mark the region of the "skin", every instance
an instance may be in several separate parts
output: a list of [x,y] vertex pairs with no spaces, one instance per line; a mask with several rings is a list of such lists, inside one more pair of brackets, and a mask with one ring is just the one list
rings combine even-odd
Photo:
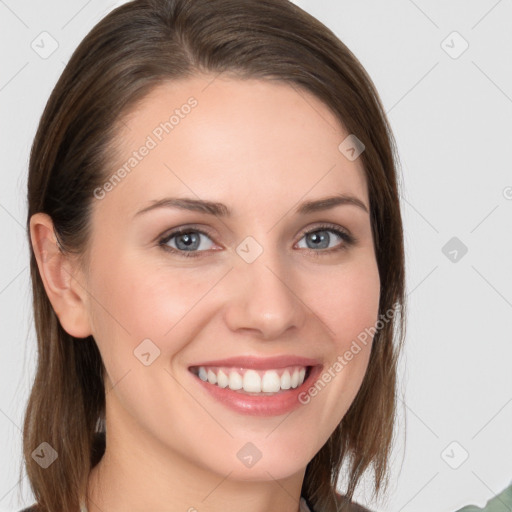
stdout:
[[[93,199],[92,234],[89,247],[90,267],[86,273],[74,260],[57,252],[51,221],[45,214],[33,215],[29,228],[46,291],[65,331],[79,338],[93,334],[105,364],[107,452],[90,474],[87,504],[89,511],[197,511],[297,512],[306,466],[331,435],[357,394],[366,370],[371,348],[370,341],[316,397],[287,416],[259,417],[238,414],[208,396],[188,370],[189,366],[203,361],[246,354],[264,356],[291,354],[316,358],[327,368],[346,352],[357,335],[377,322],[380,284],[368,212],[350,203],[303,216],[293,213],[298,202],[340,194],[356,195],[369,209],[367,185],[360,158],[350,162],[337,148],[348,135],[329,108],[314,96],[282,83],[221,77],[199,76],[158,86],[125,119],[125,125],[119,133],[120,151],[111,170],[119,168],[162,121],[194,95],[199,104],[102,200]],[[234,212],[230,219],[195,212],[163,208],[135,217],[135,212],[162,197],[190,197],[222,202]],[[202,256],[189,258],[164,251],[157,242],[173,228],[192,224],[209,232],[197,250]],[[351,246],[328,230],[329,248],[343,247],[335,252],[308,244],[304,231],[312,231],[325,221],[348,231],[358,240]],[[264,250],[250,265],[235,252],[238,245],[250,235]],[[132,352],[147,337],[160,349],[160,355],[147,367]],[[249,441],[263,454],[260,460],[248,469],[235,455]],[[176,249],[178,239],[166,243]]]

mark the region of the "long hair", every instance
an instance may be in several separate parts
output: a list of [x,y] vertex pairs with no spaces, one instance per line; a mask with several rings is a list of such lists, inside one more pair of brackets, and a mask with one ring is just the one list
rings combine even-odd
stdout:
[[[50,95],[31,148],[28,178],[28,232],[33,303],[38,355],[37,368],[25,414],[23,430],[23,454],[30,485],[41,512],[78,510],[80,497],[86,494],[88,474],[104,453],[105,441],[102,424],[105,413],[104,366],[93,336],[80,340],[68,334],[62,327],[44,289],[30,237],[30,216],[40,211],[50,215],[61,251],[76,254],[84,264],[91,233],[90,219],[95,189],[107,181],[116,150],[116,137],[124,116],[159,84],[204,73],[278,81],[313,94],[331,109],[349,134],[355,134],[365,147],[361,157],[368,185],[372,231],[381,285],[379,315],[400,310],[375,333],[367,370],[357,396],[335,431],[307,466],[301,493],[317,511],[331,512],[338,509],[336,490],[342,464],[348,463],[346,498],[349,502],[366,469],[373,469],[374,497],[387,487],[397,400],[396,368],[405,333],[404,257],[402,223],[399,202],[396,147],[381,101],[369,76],[351,51],[323,24],[287,0],[135,0],[113,10],[92,29],[76,49]],[[32,452],[45,441],[58,453],[58,460],[44,469],[32,458]]]

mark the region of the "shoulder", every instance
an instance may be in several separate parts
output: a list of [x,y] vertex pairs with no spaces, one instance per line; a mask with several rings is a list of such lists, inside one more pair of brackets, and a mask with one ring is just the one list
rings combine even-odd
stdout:
[[18,512],[36,512],[38,511],[37,506],[36,504],[33,505],[27,508],[21,510]]

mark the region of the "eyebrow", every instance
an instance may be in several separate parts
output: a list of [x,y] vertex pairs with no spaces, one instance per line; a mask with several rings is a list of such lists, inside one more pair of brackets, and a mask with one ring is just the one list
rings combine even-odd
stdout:
[[[231,211],[225,204],[211,201],[191,198],[164,198],[162,199],[153,201],[146,207],[136,212],[135,216],[160,208],[174,208],[198,212],[223,217],[228,217],[232,215]],[[354,196],[346,194],[338,194],[338,195],[302,202],[295,210],[295,214],[304,215],[315,212],[327,210],[342,205],[350,205],[358,207],[369,213],[367,206],[361,200]]]

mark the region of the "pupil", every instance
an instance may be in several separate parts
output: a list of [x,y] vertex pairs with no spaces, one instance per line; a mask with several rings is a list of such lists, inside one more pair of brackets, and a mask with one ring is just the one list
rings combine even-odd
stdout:
[[[198,238],[197,235],[185,234],[184,234],[179,237],[178,238],[178,242],[181,240],[182,241],[185,248],[189,248],[195,243],[196,243]],[[179,247],[179,242],[177,244]]]
[[[322,231],[315,233],[311,234],[311,238],[317,248],[319,246],[318,242],[323,242],[327,241],[327,245],[328,245],[328,238],[326,234],[326,231]],[[326,247],[325,243],[323,247],[324,248]],[[317,233],[319,233],[324,233],[321,235]]]

